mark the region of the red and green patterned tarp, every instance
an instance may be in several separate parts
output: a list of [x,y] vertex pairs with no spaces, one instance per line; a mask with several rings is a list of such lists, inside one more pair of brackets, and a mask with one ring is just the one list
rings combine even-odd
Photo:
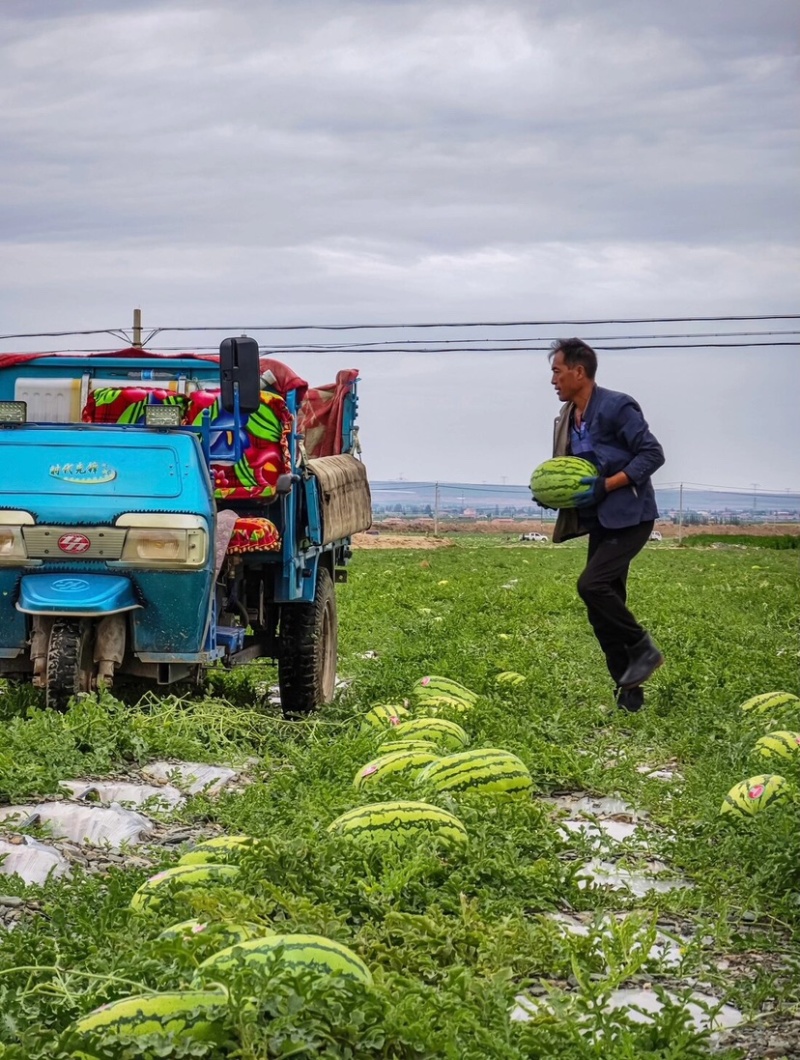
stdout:
[[226,550],[230,553],[242,553],[260,551],[280,551],[280,536],[277,528],[270,520],[263,518],[239,517],[236,522]]
[[90,392],[87,403],[82,412],[83,422],[130,424],[139,424],[144,422],[146,405],[171,405],[179,407],[183,421],[188,407],[188,397],[166,389],[128,386],[123,388],[100,387]]
[[304,435],[305,450],[309,458],[338,455],[342,450],[343,416],[345,398],[358,376],[357,368],[338,371],[335,383],[315,388],[309,388],[299,410],[298,421],[298,431]]
[[282,396],[263,390],[259,408],[248,417],[242,433],[243,454],[239,462],[233,462],[236,425],[232,414],[221,408],[218,389],[195,391],[190,397],[187,421],[192,426],[200,426],[206,408],[210,413],[211,453],[211,470],[217,499],[267,498],[275,495],[278,477],[291,468],[287,437],[291,427],[291,417]]

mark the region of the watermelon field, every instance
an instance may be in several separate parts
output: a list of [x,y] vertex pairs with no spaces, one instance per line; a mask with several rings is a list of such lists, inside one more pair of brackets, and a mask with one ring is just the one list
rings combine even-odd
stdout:
[[[334,703],[308,718],[287,722],[274,701],[275,670],[264,664],[215,674],[204,697],[149,695],[136,704],[107,695],[79,697],[64,714],[44,711],[31,689],[0,685],[0,1056],[8,1060],[183,1058],[265,1060],[273,1058],[579,1060],[800,1057],[800,743],[800,597],[800,575],[795,551],[724,544],[708,549],[650,545],[635,563],[629,584],[632,606],[667,655],[640,714],[621,713],[575,588],[584,546],[518,545],[497,537],[464,535],[447,548],[356,550],[348,583],[339,587],[339,689]],[[757,776],[733,806],[720,813],[729,790]],[[39,882],[28,882],[34,855],[47,867]],[[752,696],[787,693],[742,711]],[[790,734],[758,745],[772,731]]]

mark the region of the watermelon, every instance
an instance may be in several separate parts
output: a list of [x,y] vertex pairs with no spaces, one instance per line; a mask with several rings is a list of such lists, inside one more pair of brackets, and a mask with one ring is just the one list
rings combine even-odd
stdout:
[[133,895],[130,905],[133,910],[144,913],[149,913],[155,910],[165,898],[170,897],[178,891],[191,887],[204,887],[221,883],[230,883],[238,874],[239,870],[236,866],[219,864],[201,864],[199,865],[179,865],[158,873],[146,880]]
[[784,730],[775,730],[757,740],[754,749],[756,753],[766,758],[780,757],[785,758],[791,758],[795,755],[800,754],[800,732]]
[[742,704],[740,709],[745,712],[760,714],[788,706],[800,707],[800,698],[790,693],[778,691],[760,694],[750,698]]
[[399,725],[403,719],[411,717],[411,712],[403,704],[378,704],[363,716],[362,729],[382,729],[393,728]]
[[752,817],[774,802],[786,798],[789,793],[789,788],[784,776],[771,774],[754,776],[734,786],[724,798],[719,814],[729,814],[736,817]]
[[403,722],[396,727],[392,735],[394,740],[433,740],[442,747],[453,750],[459,750],[469,745],[469,738],[464,729],[456,723],[446,719],[422,717]]
[[495,681],[498,685],[518,686],[525,683],[526,678],[520,673],[512,671],[507,671],[496,674]]
[[531,491],[535,500],[543,506],[554,509],[574,508],[576,495],[589,492],[590,486],[581,484],[582,477],[597,476],[598,470],[592,463],[580,457],[564,456],[550,459],[542,463],[534,470],[530,482]]
[[432,834],[447,843],[462,844],[467,842],[467,832],[462,822],[452,814],[428,803],[398,800],[391,802],[377,803],[355,808],[341,815],[328,826],[328,832],[349,836],[358,840],[366,839],[400,844],[426,834]]
[[368,968],[360,958],[347,947],[342,944],[319,935],[303,934],[276,934],[243,942],[219,951],[200,964],[196,976],[199,982],[238,971],[244,966],[266,963],[278,957],[282,968],[313,969],[323,974],[336,974],[371,985],[372,976]]
[[235,861],[237,856],[247,849],[252,849],[254,841],[251,837],[243,835],[235,836],[221,836],[202,841],[196,845],[179,859],[178,865],[206,864],[210,863]]
[[481,748],[456,753],[440,758],[426,767],[417,777],[418,785],[440,793],[445,792],[461,793],[469,791],[518,797],[527,795],[532,787],[532,780],[529,770],[518,757],[505,750],[493,748]]
[[448,706],[461,711],[469,710],[474,705],[478,698],[477,694],[473,692],[458,682],[444,677],[429,675],[421,678],[412,686],[411,697],[418,706],[425,707],[431,707]]
[[438,754],[439,750],[438,745],[428,740],[406,739],[408,740],[398,739],[380,744],[377,749],[378,755],[385,755],[400,751],[411,751],[428,752],[432,754]]
[[100,1038],[144,1035],[149,1034],[170,1034],[194,1040],[223,1042],[226,1037],[220,1025],[227,1012],[227,994],[220,990],[183,990],[126,997],[102,1006],[76,1022],[71,1029],[78,1034],[91,1034]]
[[171,926],[160,932],[158,938],[164,940],[181,939],[188,943],[217,944],[217,948],[232,945],[266,933],[262,926],[250,923],[236,924],[217,922],[206,923],[195,919],[191,919]]
[[405,773],[414,775],[425,766],[438,760],[439,755],[426,752],[422,752],[411,749],[405,749],[385,755],[371,761],[359,770],[354,779],[354,787],[358,789],[369,784],[379,783],[396,774]]

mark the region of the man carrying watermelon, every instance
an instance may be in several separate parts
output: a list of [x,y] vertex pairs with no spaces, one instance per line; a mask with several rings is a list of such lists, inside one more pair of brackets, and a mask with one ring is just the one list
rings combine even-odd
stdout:
[[563,405],[554,427],[554,457],[572,456],[584,458],[597,468],[597,474],[581,477],[575,490],[559,510],[553,540],[559,542],[581,535],[589,535],[587,564],[578,581],[577,588],[615,684],[615,696],[619,707],[634,713],[644,705],[644,683],[664,661],[662,653],[626,605],[626,584],[630,563],[646,544],[658,515],[651,475],[666,462],[662,448],[650,430],[636,401],[628,395],[596,386],[597,357],[595,351],[579,338],[557,339],[551,348],[552,383]]

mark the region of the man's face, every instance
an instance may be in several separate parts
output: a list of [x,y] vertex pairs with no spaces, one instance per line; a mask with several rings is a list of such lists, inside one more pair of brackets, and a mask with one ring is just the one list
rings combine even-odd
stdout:
[[551,366],[552,370],[551,381],[559,399],[564,402],[572,401],[580,391],[586,377],[582,365],[571,367],[565,364],[563,351],[558,351],[553,358]]

